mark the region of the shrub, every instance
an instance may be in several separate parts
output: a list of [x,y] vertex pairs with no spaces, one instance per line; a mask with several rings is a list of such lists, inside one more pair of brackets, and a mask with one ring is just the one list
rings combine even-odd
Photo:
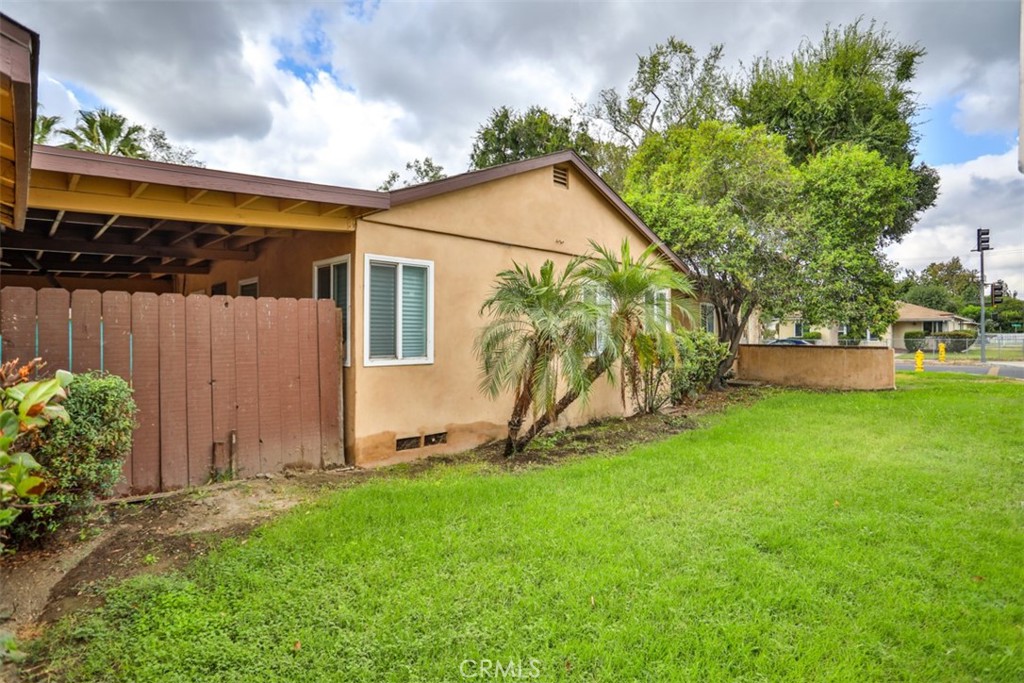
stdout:
[[849,335],[839,335],[838,342],[839,346],[859,346],[862,340],[859,336]]
[[686,330],[678,335],[679,352],[681,363],[671,374],[671,395],[673,403],[679,403],[687,396],[706,391],[716,378],[719,364],[729,356],[729,345],[718,341],[716,336],[703,330]]
[[131,449],[135,410],[131,389],[121,377],[96,373],[76,375],[68,388],[68,397],[63,404],[70,418],[69,423],[54,422],[39,430],[29,442],[36,459],[45,469],[46,492],[40,498],[41,505],[19,519],[12,530],[14,537],[22,541],[39,539],[90,509],[96,498],[110,494],[121,475],[123,460]]
[[822,336],[821,332],[817,331],[810,331],[806,332],[802,335],[802,339],[810,341],[814,341],[821,340]]
[[955,330],[933,335],[934,340],[936,344],[936,349],[938,343],[944,343],[946,346],[946,351],[951,353],[965,351],[973,344],[977,337],[977,332],[973,330]]
[[[54,379],[38,381],[27,380],[43,365],[38,358],[19,368],[17,358],[0,366],[0,553],[4,550],[9,528],[22,513],[21,505],[35,502],[44,489],[45,481],[40,475],[41,466],[28,452],[11,452],[26,443],[36,430],[53,420],[66,420],[67,416],[63,407],[56,403],[66,396],[64,388],[71,380],[71,374],[60,370]],[[8,648],[5,644],[0,643],[0,655]]]
[[909,331],[904,334],[904,345],[908,351],[913,352],[924,348],[926,342],[925,337],[925,333],[922,331]]

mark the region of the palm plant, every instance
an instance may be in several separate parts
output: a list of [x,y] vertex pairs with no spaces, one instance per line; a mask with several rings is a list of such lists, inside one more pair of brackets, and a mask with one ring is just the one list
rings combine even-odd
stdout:
[[[585,281],[582,274],[586,259],[579,257],[572,259],[560,273],[556,272],[554,262],[546,260],[537,274],[521,263],[498,274],[494,290],[481,309],[481,314],[488,313],[493,317],[476,338],[475,346],[482,372],[481,390],[493,397],[510,390],[514,397],[505,448],[506,457],[522,451],[539,429],[535,429],[538,415],[547,422],[560,414],[558,392],[563,389],[574,397],[586,397],[594,379],[588,371],[587,353],[593,347],[599,316],[597,307],[583,299]],[[524,435],[520,435],[525,418],[532,409],[534,426]]]
[[54,128],[59,124],[62,119],[59,115],[48,116],[42,115],[36,117],[33,140],[34,144],[47,144],[54,133]]
[[659,409],[669,397],[663,381],[667,372],[679,362],[677,337],[673,330],[673,318],[691,322],[695,314],[680,301],[694,298],[694,288],[688,277],[671,266],[657,252],[658,246],[653,244],[634,258],[628,241],[624,240],[617,252],[591,241],[595,255],[583,273],[598,288],[599,298],[606,302],[606,341],[599,359],[609,367],[614,360],[619,360],[620,387],[624,406],[628,390],[640,412],[651,413]]
[[108,109],[101,108],[93,111],[79,110],[78,120],[73,128],[64,128],[57,131],[70,140],[61,146],[66,148],[103,154],[146,159],[149,155],[144,144],[146,129],[141,125],[129,123],[125,117]]

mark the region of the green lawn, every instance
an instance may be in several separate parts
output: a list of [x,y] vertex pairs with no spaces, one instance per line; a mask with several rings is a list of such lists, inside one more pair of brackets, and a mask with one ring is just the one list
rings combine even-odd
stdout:
[[510,676],[463,678],[459,671],[476,674],[483,659],[520,665],[518,680],[566,681],[765,680],[953,680],[1024,681],[1024,383],[953,375],[918,377],[901,373],[896,393],[777,393],[749,408],[735,408],[700,429],[627,453],[508,475],[470,464],[437,468],[423,478],[387,479],[335,493],[264,528],[245,543],[231,543],[178,576],[136,579],[111,592],[105,609],[54,629],[36,656],[71,681],[416,681],[517,680]]

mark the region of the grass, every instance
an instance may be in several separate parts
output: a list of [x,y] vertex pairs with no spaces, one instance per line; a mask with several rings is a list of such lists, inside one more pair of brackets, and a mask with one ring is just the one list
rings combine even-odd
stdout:
[[101,611],[64,620],[35,646],[35,661],[46,662],[53,678],[80,681],[445,681],[503,679],[486,660],[512,666],[521,679],[552,681],[775,680],[1023,680],[1024,674],[1024,442],[1024,383],[949,374],[924,377],[900,374],[896,393],[777,392],[756,405],[712,418],[708,426],[619,456],[597,457],[515,474],[497,473],[478,463],[442,467],[416,479],[386,479],[334,494],[289,513],[248,540],[227,545],[181,574],[135,579],[112,591]]

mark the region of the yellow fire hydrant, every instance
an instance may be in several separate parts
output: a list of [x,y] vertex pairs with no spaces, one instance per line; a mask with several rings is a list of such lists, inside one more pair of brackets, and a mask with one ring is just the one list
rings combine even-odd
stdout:
[[924,372],[924,355],[923,351],[919,349],[915,354],[915,372]]
[[938,358],[939,362],[945,363],[946,359],[946,347],[945,343],[938,343]]

